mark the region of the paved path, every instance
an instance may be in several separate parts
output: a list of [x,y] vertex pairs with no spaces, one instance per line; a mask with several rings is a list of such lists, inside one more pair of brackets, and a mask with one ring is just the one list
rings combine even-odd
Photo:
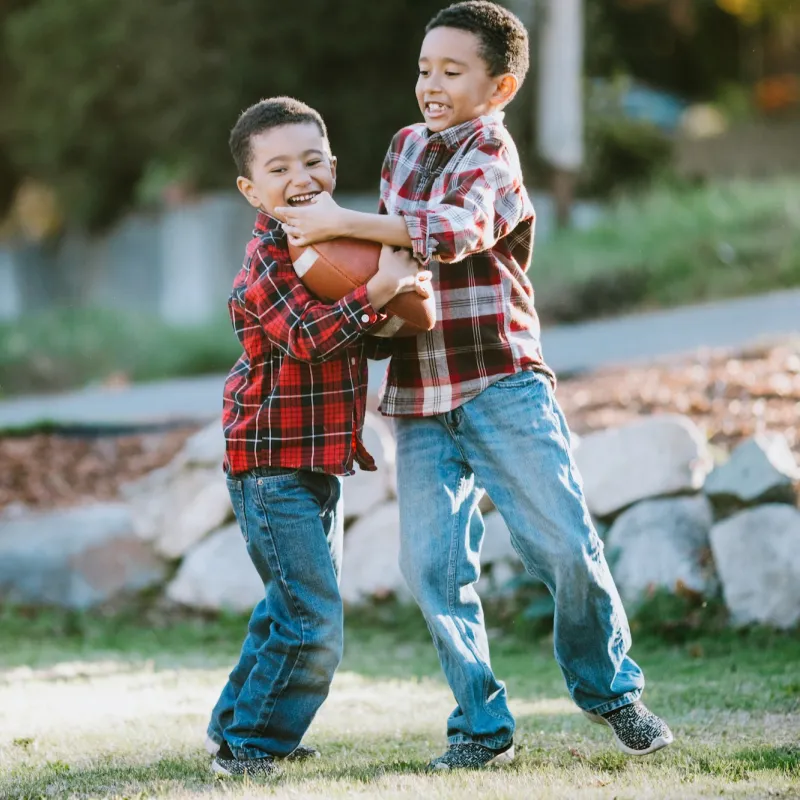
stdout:
[[[702,347],[737,347],[760,340],[800,333],[800,289],[755,297],[633,315],[612,319],[551,328],[544,331],[543,340],[547,360],[560,374],[587,370],[618,363],[627,363],[690,352]],[[137,385],[122,389],[104,389],[93,387],[59,395],[22,397],[0,402],[0,429],[22,428],[49,423],[59,426],[92,427],[130,427],[211,420],[219,414],[223,377],[218,375]],[[374,390],[380,384],[384,366],[373,362],[370,372],[370,383]]]

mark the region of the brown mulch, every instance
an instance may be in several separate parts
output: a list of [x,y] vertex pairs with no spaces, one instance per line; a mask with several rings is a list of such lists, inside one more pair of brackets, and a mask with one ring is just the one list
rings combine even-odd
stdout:
[[648,366],[607,369],[592,375],[561,381],[557,395],[572,429],[580,434],[619,425],[638,417],[661,413],[680,413],[693,419],[705,432],[710,443],[729,450],[743,439],[766,431],[783,433],[796,455],[800,456],[800,339],[774,345],[757,347],[734,353],[716,351],[700,352],[690,359],[664,361]]
[[[608,369],[589,375],[560,381],[557,395],[572,429],[581,434],[627,422],[639,416],[670,412],[686,414],[701,426],[712,444],[729,449],[746,437],[768,430],[783,433],[796,454],[800,457],[800,339],[734,353],[702,352],[692,357],[660,362],[651,365]],[[111,500],[118,497],[119,486],[169,462],[195,429],[183,429],[168,432],[85,439],[55,434],[40,434],[24,437],[0,437],[0,510],[17,502],[41,509],[91,500]]]
[[0,437],[0,511],[14,503],[40,509],[70,505],[88,500],[106,501],[118,499],[120,486],[168,463],[180,450],[195,428],[184,428],[165,432],[85,438],[48,433],[25,436]]

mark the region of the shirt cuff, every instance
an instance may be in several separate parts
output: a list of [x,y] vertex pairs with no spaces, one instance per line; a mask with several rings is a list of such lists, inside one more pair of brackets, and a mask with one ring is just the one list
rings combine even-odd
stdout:
[[388,318],[386,314],[376,311],[369,302],[366,285],[361,285],[340,301],[348,318],[355,322],[359,332],[366,332],[374,326]]
[[427,225],[421,217],[411,214],[400,213],[406,225],[408,233],[412,243],[412,251],[414,256],[422,266],[427,266],[435,254],[436,246],[430,249],[427,231]]

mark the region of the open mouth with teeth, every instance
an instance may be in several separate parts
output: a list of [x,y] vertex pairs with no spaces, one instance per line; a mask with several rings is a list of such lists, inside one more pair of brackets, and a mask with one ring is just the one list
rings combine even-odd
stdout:
[[443,115],[447,110],[447,106],[439,102],[425,102],[425,111],[428,116],[433,117],[437,117]]
[[298,206],[307,204],[311,202],[321,192],[311,192],[304,194],[295,196],[288,198],[289,205],[294,206]]

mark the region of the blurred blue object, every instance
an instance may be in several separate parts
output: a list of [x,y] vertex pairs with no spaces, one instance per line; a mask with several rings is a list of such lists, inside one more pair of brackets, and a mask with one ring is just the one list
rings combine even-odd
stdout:
[[674,133],[679,126],[681,117],[688,104],[679,98],[666,92],[651,89],[641,85],[632,84],[627,90],[623,92],[620,100],[622,113],[629,118],[649,122],[668,133]]

